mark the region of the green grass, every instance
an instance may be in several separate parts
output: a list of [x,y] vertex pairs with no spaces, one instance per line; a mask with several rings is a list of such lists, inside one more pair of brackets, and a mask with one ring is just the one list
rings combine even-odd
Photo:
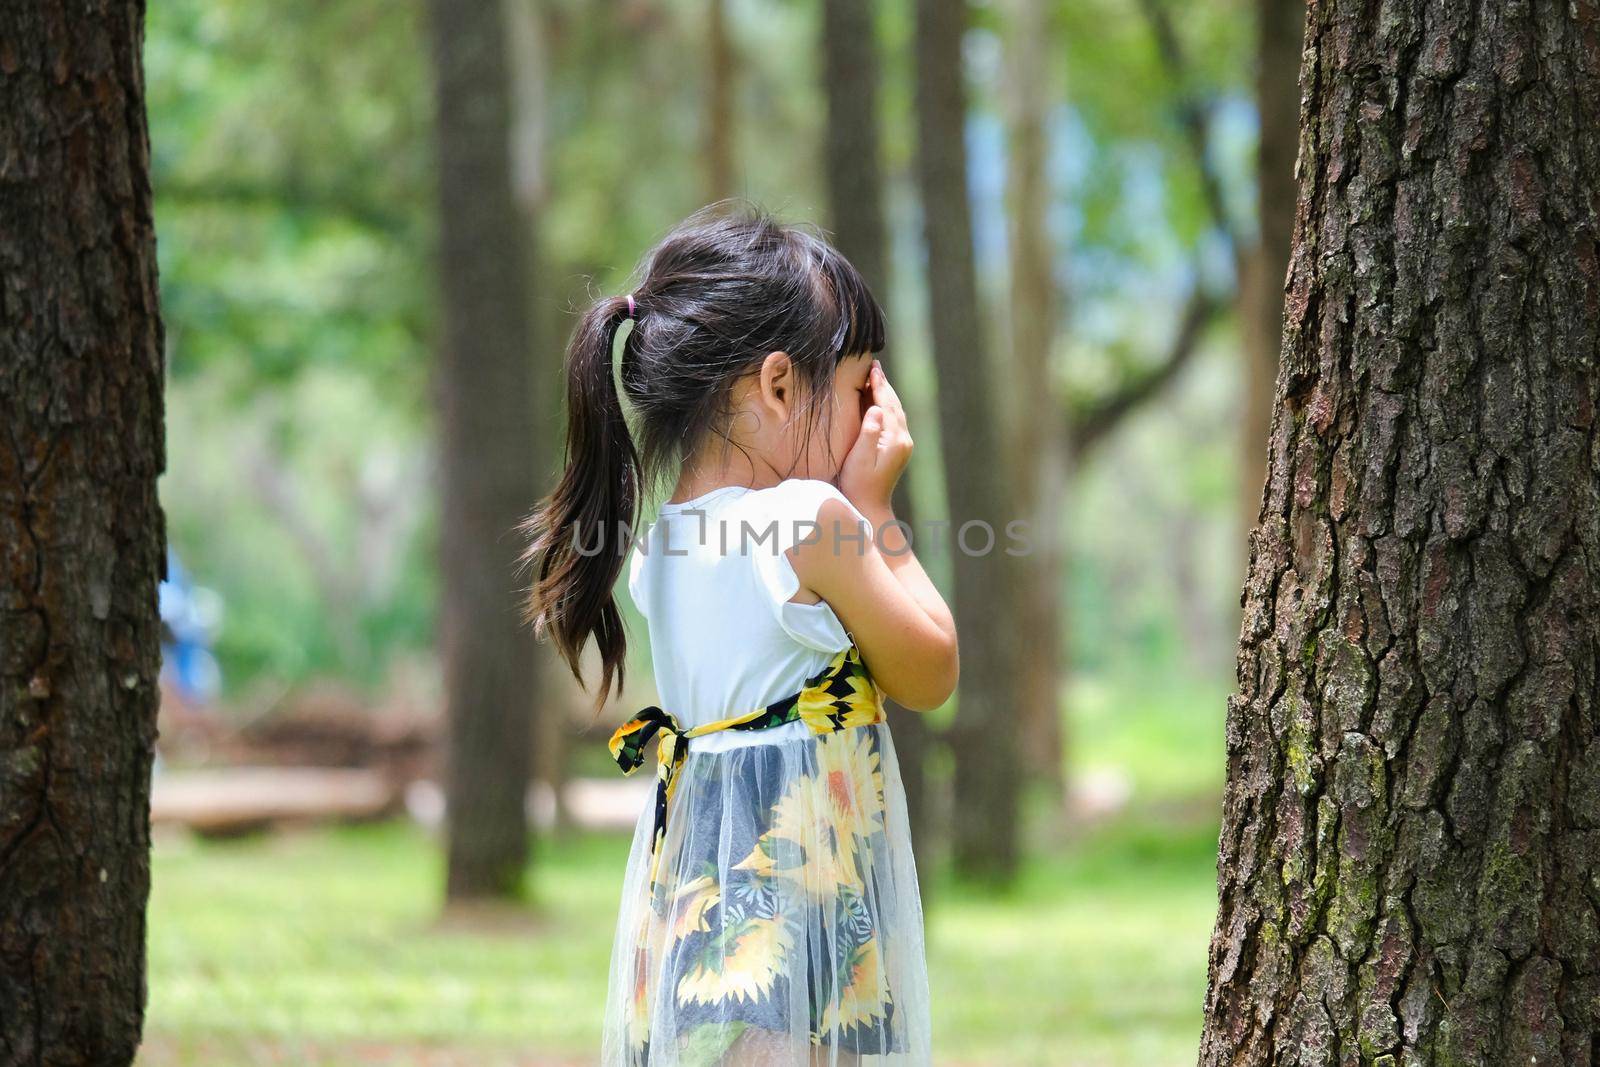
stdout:
[[1161,804],[1184,803],[1203,798],[1220,797],[1225,770],[1225,747],[1223,725],[1228,689],[1222,680],[1208,679],[1186,682],[1181,679],[1078,678],[1069,687],[1067,701],[1073,724],[1069,735],[1074,765],[1088,769],[1116,768],[1131,777],[1137,801]]
[[[540,842],[528,903],[517,921],[469,932],[435,927],[443,864],[437,844],[410,825],[398,823],[220,842],[163,839],[155,849],[149,937],[150,995],[145,1066],[281,1063],[320,1067],[354,1064],[593,1064],[627,839],[618,834],[586,834]],[[1204,731],[1188,724],[1196,693],[1095,707],[1080,699],[1076,757],[1084,765],[1125,765],[1136,784],[1132,810],[1029,862],[1014,890],[997,895],[941,877],[928,891],[927,928],[939,1063],[953,1065],[1189,1065],[1197,1047],[1215,891],[1216,787],[1220,781],[1220,710],[1214,717],[1215,751],[1205,749]]]
[[547,846],[534,885],[527,927],[465,932],[434,929],[442,881],[440,850],[423,834],[404,822],[222,843],[158,845],[155,853],[150,929],[150,1022],[156,1030],[180,1034],[218,1030],[286,1037],[371,1038],[400,1041],[502,1041],[555,1050],[580,1049],[591,1043],[620,887],[615,877],[627,853],[621,837],[583,836]]
[[938,1049],[951,1062],[979,1064],[1192,1065],[1199,1036],[1207,944],[1214,910],[1214,825],[1159,826],[1131,821],[1106,827],[1078,842],[1070,854],[1031,863],[1017,891],[1000,900],[954,891],[942,892],[928,918]]

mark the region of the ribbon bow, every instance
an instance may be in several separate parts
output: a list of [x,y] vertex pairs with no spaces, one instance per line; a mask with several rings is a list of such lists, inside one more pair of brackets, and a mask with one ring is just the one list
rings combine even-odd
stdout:
[[827,667],[806,681],[803,690],[750,712],[685,729],[674,715],[657,706],[648,706],[615,730],[607,746],[624,774],[630,774],[643,764],[645,747],[652,738],[659,736],[656,792],[650,875],[652,887],[657,883],[660,858],[665,837],[667,805],[674,789],[676,773],[688,754],[685,739],[727,729],[766,729],[796,720],[805,721],[814,733],[823,734],[854,726],[883,721],[883,696],[867,671],[854,642],[836,655]]

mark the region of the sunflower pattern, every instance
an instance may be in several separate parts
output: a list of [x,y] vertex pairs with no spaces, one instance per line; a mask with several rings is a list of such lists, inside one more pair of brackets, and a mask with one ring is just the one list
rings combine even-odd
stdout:
[[652,737],[658,737],[658,785],[656,793],[650,879],[653,888],[659,888],[659,858],[666,831],[666,815],[674,789],[676,773],[687,755],[685,739],[723,730],[753,730],[769,728],[797,720],[805,722],[813,732],[821,734],[883,721],[882,696],[853,642],[834,656],[828,666],[807,681],[800,692],[744,714],[685,728],[673,714],[652,705],[616,729],[608,743],[609,751],[624,773],[630,774],[643,764],[645,747]]
[[[816,733],[807,739],[736,749],[742,756],[691,775],[690,792],[672,805],[672,817],[686,822],[669,837],[658,825],[651,837],[652,874],[631,946],[631,995],[626,1006],[627,1064],[722,1064],[740,1033],[750,1026],[869,1056],[904,1051],[892,963],[908,931],[891,929],[906,902],[897,897],[886,814],[889,798],[904,804],[897,776],[886,781],[884,751],[887,735],[881,696],[852,646],[801,692],[763,709],[772,720],[806,720]],[[652,1047],[650,1022],[664,1013],[671,1018],[671,1052]]]

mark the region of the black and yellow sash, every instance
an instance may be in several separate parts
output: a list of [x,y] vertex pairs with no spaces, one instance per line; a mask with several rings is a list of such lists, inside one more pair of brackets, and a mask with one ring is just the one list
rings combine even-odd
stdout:
[[750,730],[770,728],[800,719],[815,733],[824,734],[848,727],[879,722],[883,719],[883,699],[853,644],[836,654],[828,666],[807,680],[802,690],[750,712],[684,729],[675,716],[654,705],[644,708],[635,717],[617,728],[608,742],[610,752],[624,773],[629,775],[644,762],[644,750],[651,737],[659,733],[657,784],[650,882],[655,885],[666,822],[667,805],[674,788],[674,775],[686,756],[686,739],[722,730]]

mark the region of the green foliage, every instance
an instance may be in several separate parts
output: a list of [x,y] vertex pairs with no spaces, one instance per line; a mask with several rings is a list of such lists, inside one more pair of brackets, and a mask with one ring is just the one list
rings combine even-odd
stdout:
[[[222,592],[227,607],[220,651],[230,694],[263,677],[287,683],[325,672],[375,684],[394,658],[428,651],[435,583],[429,370],[435,333],[432,114],[425,8],[340,0],[253,5],[237,0],[169,0],[148,11],[145,52],[162,291],[170,363],[168,470],[162,488],[173,543],[198,580]],[[1065,330],[1060,351],[1067,390],[1088,395],[1147,363],[1171,331],[1209,227],[1178,115],[1182,99],[1244,101],[1249,91],[1249,17],[1242,0],[1171,10],[1187,61],[1181,79],[1163,65],[1139,0],[1097,0],[1051,8],[1057,49],[1053,229],[1060,241]],[[694,4],[523,0],[541,21],[544,48],[515,62],[536,75],[541,173],[523,192],[538,199],[538,264],[531,296],[547,326],[531,356],[548,391],[574,311],[623,287],[640,254],[671,224],[708,198],[703,162],[705,7]],[[1189,653],[1163,532],[1177,516],[1195,523],[1194,563],[1216,614],[1234,599],[1230,410],[1236,391],[1230,336],[1219,330],[1218,355],[1186,375],[1156,415],[1101,453],[1068,517],[1076,555],[1067,593],[1074,609],[1073,656],[1094,671],[1122,658],[1179,670]],[[739,191],[792,217],[828,224],[819,171],[824,120],[817,4],[736,1],[725,9],[734,46]],[[879,5],[883,65],[880,115],[894,257],[890,357],[923,445],[910,476],[930,516],[942,510],[937,445],[912,167],[911,4]],[[984,292],[1004,299],[1003,139],[997,135],[1004,6],[977,3],[966,55],[976,144],[994,149],[974,157],[977,241],[990,252]],[[1230,103],[1217,121],[1216,161],[1239,219],[1249,222],[1249,110]],[[362,515],[376,492],[400,497],[390,523]]]
[[373,376],[393,387],[395,399],[406,403],[419,390],[429,328],[426,261],[431,189],[430,127],[416,7],[388,8],[350,0],[255,5],[229,0],[213,3],[174,0],[151,7],[145,55],[162,292],[174,376],[188,376],[214,364],[249,368],[234,381],[244,390],[287,380],[309,363],[321,362]]
[[1078,675],[1065,696],[1071,716],[1069,750],[1073,762],[1068,776],[1076,782],[1086,775],[1109,772],[1127,776],[1132,803],[1164,805],[1182,808],[1205,808],[1221,793],[1226,759],[1223,731],[1226,689],[1222,679],[1153,679],[1140,675]]
[[324,367],[305,369],[280,389],[258,392],[244,405],[231,403],[231,376],[221,368],[170,384],[167,431],[170,463],[161,485],[171,540],[200,582],[221,592],[226,606],[216,650],[236,688],[256,678],[295,679],[332,673],[369,686],[380,682],[393,653],[430,647],[433,624],[432,516],[428,457],[413,421],[384,401],[376,381]]
[[1153,670],[1178,680],[1195,673],[1214,678],[1225,673],[1237,628],[1236,603],[1246,560],[1235,511],[1238,443],[1231,403],[1237,389],[1237,362],[1232,351],[1219,345],[1197,355],[1165,400],[1134,415],[1082,473],[1067,508],[1066,526],[1072,545],[1071,568],[1065,594],[1069,608],[1071,653],[1080,670],[1112,673]]
[[172,543],[199,583],[219,590],[226,606],[218,653],[230,691],[264,675],[290,680],[327,672],[370,683],[380,675],[389,651],[428,643],[432,600],[425,531],[428,339],[432,330],[430,113],[418,6],[386,7],[348,0],[267,5],[173,0],[149,10],[145,48],[161,287],[169,362],[167,469],[161,488]]

